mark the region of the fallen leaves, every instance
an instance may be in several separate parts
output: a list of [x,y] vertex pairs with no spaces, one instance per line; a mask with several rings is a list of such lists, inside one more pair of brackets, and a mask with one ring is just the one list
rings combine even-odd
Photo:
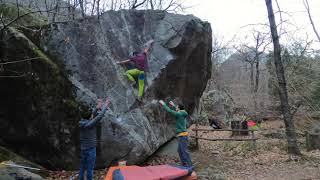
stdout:
[[[316,150],[307,152],[302,147],[302,153],[304,154],[304,158],[299,158],[299,160],[290,160],[290,156],[286,153],[286,139],[276,139],[264,137],[262,133],[258,131],[256,137],[260,138],[257,142],[257,151],[253,151],[251,148],[251,144],[247,142],[225,142],[221,141],[213,142],[203,140],[199,140],[199,149],[192,152],[192,159],[195,165],[199,180],[206,179],[234,179],[238,180],[247,179],[281,179],[285,180],[298,179],[320,179],[320,150]],[[153,155],[142,166],[166,164],[180,164],[179,158],[170,156],[161,155]],[[76,179],[78,171],[59,171],[50,173],[49,180],[55,180]],[[221,138],[229,137],[232,133],[228,132],[211,132],[201,133],[197,134],[202,137]],[[266,127],[270,128],[270,131],[273,129],[281,129],[282,123],[272,121],[263,123],[264,131],[269,131]],[[96,170],[94,173],[95,180],[103,179],[107,171],[105,170]],[[195,135],[195,132],[189,130],[190,135]],[[199,126],[199,128],[205,128],[205,126]],[[303,138],[298,141],[304,142]]]

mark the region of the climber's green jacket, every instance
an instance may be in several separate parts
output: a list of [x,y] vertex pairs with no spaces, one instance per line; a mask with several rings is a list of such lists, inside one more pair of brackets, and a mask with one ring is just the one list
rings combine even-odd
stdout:
[[188,113],[184,110],[177,111],[173,110],[170,108],[165,104],[163,106],[166,111],[175,117],[176,121],[176,131],[179,137],[179,134],[183,132],[187,132],[186,122],[186,118],[188,115]]

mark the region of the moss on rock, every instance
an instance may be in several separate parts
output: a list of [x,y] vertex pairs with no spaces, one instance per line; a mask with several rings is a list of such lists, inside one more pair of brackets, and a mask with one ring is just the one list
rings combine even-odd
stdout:
[[16,61],[26,59],[34,59],[21,63],[14,63],[5,67],[2,75],[13,75],[10,69],[24,74],[22,77],[13,79],[0,79],[0,83],[5,85],[0,91],[0,122],[2,125],[0,128],[0,139],[3,143],[7,147],[29,159],[46,167],[52,169],[59,167],[68,169],[78,167],[77,162],[78,130],[77,125],[79,118],[78,107],[78,103],[75,98],[74,88],[68,77],[63,67],[59,65],[50,57],[46,54],[28,38],[22,33],[13,27],[9,27],[2,37],[1,45],[3,52],[0,58],[9,61]]
[[12,161],[17,164],[21,165],[34,167],[37,168],[43,168],[43,167],[28,160],[27,160],[19,155],[5,148],[0,146],[0,162],[7,161]]
[[[45,17],[39,15],[35,13],[30,13],[33,12],[32,10],[25,7],[20,7],[18,8],[15,4],[11,3],[0,3],[0,11],[2,14],[6,23],[11,21],[17,18],[19,14],[21,16],[23,16],[13,25],[34,26],[40,26],[44,25],[48,23]],[[24,15],[28,13],[30,14],[26,15]]]

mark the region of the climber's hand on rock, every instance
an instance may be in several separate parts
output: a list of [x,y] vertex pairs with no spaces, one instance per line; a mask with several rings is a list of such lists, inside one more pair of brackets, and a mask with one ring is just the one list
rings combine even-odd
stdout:
[[109,107],[110,103],[110,101],[108,97],[107,97],[105,101],[106,108],[107,107]]
[[170,101],[169,103],[171,106],[175,106],[176,105],[172,102],[174,101]]
[[162,106],[163,105],[166,103],[162,100],[159,100],[159,102]]
[[148,42],[150,46],[153,46],[154,42],[153,38],[152,40],[151,40]]
[[102,99],[98,99],[96,107],[97,109],[101,109],[102,105]]

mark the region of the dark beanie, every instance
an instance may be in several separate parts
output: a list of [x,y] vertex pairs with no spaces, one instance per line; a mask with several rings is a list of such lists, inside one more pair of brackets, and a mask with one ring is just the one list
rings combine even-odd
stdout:
[[91,108],[90,107],[85,105],[81,105],[80,108],[81,117],[85,119],[90,119],[92,112]]

